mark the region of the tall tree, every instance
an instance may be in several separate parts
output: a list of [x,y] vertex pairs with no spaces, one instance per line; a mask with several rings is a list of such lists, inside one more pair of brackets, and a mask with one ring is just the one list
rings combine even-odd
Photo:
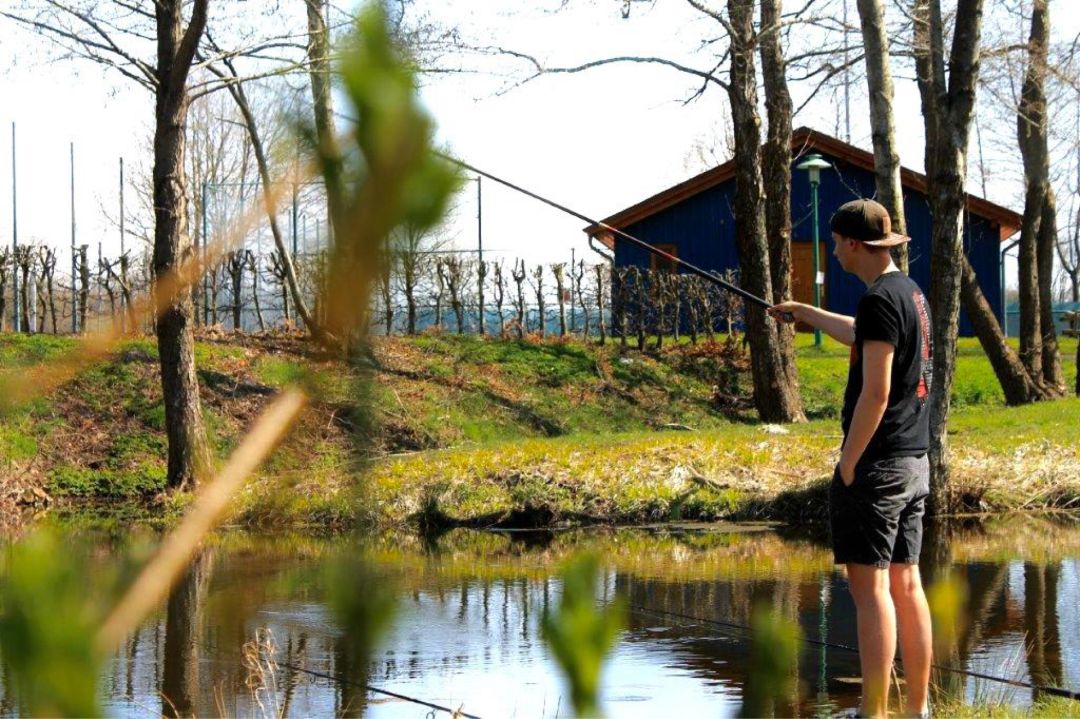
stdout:
[[[152,269],[157,289],[168,287],[171,295],[158,298],[158,314],[155,322],[165,408],[165,425],[168,442],[168,483],[173,489],[192,485],[210,461],[195,370],[193,330],[194,312],[190,288],[175,283],[176,272],[192,254],[188,225],[187,181],[185,169],[186,128],[190,101],[221,86],[202,82],[194,93],[189,78],[208,20],[209,0],[72,0],[63,3],[50,0],[24,0],[17,6],[0,13],[55,43],[63,57],[88,60],[110,68],[154,94],[154,113],[152,190],[154,219]],[[256,39],[244,45],[247,51],[255,52],[276,42]],[[233,7],[221,4],[223,13]]]
[[[900,175],[901,163],[896,149],[893,107],[894,93],[888,43],[881,0],[857,0],[865,51],[867,84],[870,106],[871,133],[875,162],[875,182],[878,200],[888,211],[892,220],[893,231],[903,234],[907,232]],[[908,247],[905,243],[895,246],[893,253],[899,267],[908,272]]]
[[[736,243],[742,288],[760,297],[772,298],[769,250],[766,240],[760,142],[760,120],[757,109],[757,88],[754,51],[756,41],[754,28],[752,0],[728,0],[728,30],[731,42],[730,80],[727,87],[735,130],[736,187],[734,205]],[[777,324],[768,319],[763,308],[748,305],[745,316],[750,347],[755,406],[761,419],[770,422],[789,422],[804,418],[797,389],[788,382],[778,337]]]
[[[772,302],[777,303],[792,299],[791,276],[792,269],[791,246],[791,165],[792,101],[786,78],[786,62],[782,45],[782,0],[761,0],[761,13],[759,41],[768,125],[767,136],[762,152],[763,179],[766,197],[765,212],[766,235],[768,239],[770,276],[772,287]],[[795,328],[793,324],[777,325],[777,338],[782,366],[789,386],[797,391],[799,384],[798,370],[794,360],[794,340]]]
[[[158,0],[154,5],[157,45],[155,128],[153,177],[154,181],[155,233],[153,260],[154,275],[159,281],[174,274],[190,253],[190,240],[187,233],[186,188],[184,169],[184,134],[189,101],[187,81],[193,59],[206,24],[208,0],[195,0],[186,29],[182,12],[183,0]],[[199,397],[199,390],[195,367],[193,330],[194,312],[190,289],[179,286],[171,299],[158,298],[159,312],[156,326],[165,409],[165,422],[168,439],[168,486],[181,488],[198,481],[198,476],[210,466],[210,459]]]
[[954,377],[963,261],[963,236],[968,137],[975,99],[980,57],[980,40],[983,6],[982,0],[958,0],[946,78],[945,28],[939,0],[915,0],[913,12],[916,68],[925,128],[925,161],[930,209],[934,219],[931,236],[930,301],[933,324],[933,380],[930,403],[931,512],[945,510],[949,471],[946,427],[949,415],[951,390]]
[[[858,4],[866,52],[867,78],[871,104],[871,129],[874,149],[876,186],[879,198],[897,221],[896,231],[905,232],[900,177],[900,164],[896,146],[894,114],[892,105],[893,91],[889,53],[885,31],[883,12],[880,0],[859,0]],[[1006,341],[994,313],[982,292],[970,262],[962,256],[961,300],[1002,387],[1007,404],[1013,405],[1026,403],[1041,398],[1042,394]],[[899,245],[905,250],[898,260],[906,268],[907,254],[906,245]]]
[[1065,386],[1052,313],[1052,291],[1054,247],[1057,243],[1056,204],[1050,177],[1046,83],[1050,25],[1048,0],[1035,0],[1032,9],[1031,28],[1027,46],[1027,65],[1017,113],[1017,138],[1023,160],[1025,180],[1025,202],[1020,241],[1020,355],[1034,381],[1047,384],[1050,391],[1059,391]]
[[[331,90],[330,37],[326,20],[323,14],[323,0],[304,0],[308,24],[307,50],[308,64],[314,123],[317,142],[326,152],[335,153],[336,137]],[[334,219],[341,207],[342,202],[338,188],[327,186],[327,226],[332,238],[335,234]]]
[[271,173],[270,163],[259,127],[251,106],[242,78],[232,59],[217,46],[213,48],[223,55],[221,62],[224,69],[207,62],[207,69],[221,79],[235,102],[243,121],[255,158],[269,224],[284,276],[285,283],[291,296],[296,313],[312,337],[330,347],[339,346],[337,339],[330,336],[318,323],[309,308],[300,288],[292,253],[288,251],[278,219],[278,205]]

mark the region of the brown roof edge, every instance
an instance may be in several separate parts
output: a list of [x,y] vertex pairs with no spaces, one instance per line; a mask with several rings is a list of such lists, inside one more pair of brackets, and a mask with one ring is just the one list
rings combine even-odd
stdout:
[[[734,160],[729,161],[699,174],[650,197],[603,220],[603,224],[621,228],[641,220],[734,177],[735,171]],[[805,126],[793,131],[791,144],[793,156],[798,157],[810,150],[816,149],[872,172],[874,168],[873,154],[839,139]],[[1022,217],[1011,210],[971,194],[966,194],[966,207],[970,212],[995,222],[1000,226],[999,239],[1003,241],[1019,231]],[[901,182],[904,187],[926,194],[928,184],[926,175],[901,167]],[[597,223],[583,229],[586,233],[597,238],[609,248],[614,248],[614,238]]]

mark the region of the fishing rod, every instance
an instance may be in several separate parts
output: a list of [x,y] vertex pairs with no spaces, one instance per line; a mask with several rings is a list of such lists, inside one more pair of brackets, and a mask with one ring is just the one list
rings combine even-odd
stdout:
[[[594,219],[584,214],[482,169],[446,153],[432,149],[433,154],[455,165],[489,179],[585,222],[602,228],[633,245],[676,265],[690,273],[709,281],[734,294],[764,309],[772,308],[772,303],[722,278],[714,271],[705,270],[672,254],[666,252],[620,229]],[[782,319],[787,322],[794,322],[794,315],[789,312],[782,312]],[[357,120],[341,113],[333,114],[355,124]]]
[[[1059,697],[1080,701],[1080,693],[1057,687],[1041,685],[987,674],[955,667],[931,664],[931,668],[941,671],[1033,690]],[[640,605],[628,604],[630,611],[649,616],[672,618],[743,632],[753,632],[752,628],[738,623],[706,618],[672,611],[644,607]],[[857,655],[860,651],[852,646],[799,636],[804,643],[849,652]],[[728,634],[734,638],[746,640],[751,637]]]
[[[662,250],[648,243],[606,223],[599,221],[502,178],[442,152],[431,150],[434,154],[445,160],[477,174],[485,177],[561,211],[587,223],[600,227],[628,242],[684,269],[689,273],[710,281],[728,291],[739,296],[748,301],[765,309],[772,307],[772,303],[720,277],[713,271],[706,270]],[[784,320],[794,321],[790,313],[784,313]]]

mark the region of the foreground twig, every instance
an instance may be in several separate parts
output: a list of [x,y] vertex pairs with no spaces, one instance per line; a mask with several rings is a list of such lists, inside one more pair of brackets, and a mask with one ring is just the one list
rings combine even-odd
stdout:
[[265,410],[217,477],[202,489],[180,525],[165,539],[154,558],[146,565],[133,584],[108,617],[98,633],[95,643],[99,651],[106,653],[115,649],[121,642],[167,594],[190,560],[202,539],[222,518],[232,497],[247,477],[272,451],[285,436],[308,399],[300,390],[291,389],[286,391]]

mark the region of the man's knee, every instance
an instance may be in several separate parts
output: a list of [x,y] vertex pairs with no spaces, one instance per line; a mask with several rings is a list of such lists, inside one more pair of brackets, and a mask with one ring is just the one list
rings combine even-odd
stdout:
[[847,564],[849,589],[854,600],[857,605],[872,601],[876,601],[889,596],[890,590],[890,579],[889,572],[885,570],[872,565]]
[[921,579],[917,564],[891,564],[889,570],[889,589],[895,603],[907,603],[915,600],[922,595]]

